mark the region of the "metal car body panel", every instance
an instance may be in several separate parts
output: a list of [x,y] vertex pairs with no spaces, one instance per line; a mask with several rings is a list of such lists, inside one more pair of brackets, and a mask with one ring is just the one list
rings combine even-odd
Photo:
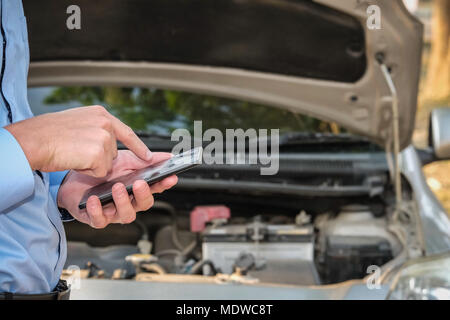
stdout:
[[419,214],[422,234],[421,236],[424,242],[426,255],[442,253],[450,251],[450,221],[445,210],[428,186],[421,168],[422,164],[414,147],[409,145],[401,154],[401,168],[403,176],[408,180],[413,191]]
[[335,285],[311,287],[280,286],[265,284],[246,285],[229,283],[222,284],[210,283],[201,283],[192,281],[180,282],[161,281],[145,282],[126,280],[81,279],[76,288],[71,291],[71,300],[87,300],[100,298],[111,300],[127,299],[146,300],[170,299],[197,300],[213,300],[218,299],[229,300],[231,296],[235,301],[248,299],[259,300],[333,300],[341,299],[354,300],[381,300],[386,298],[389,290],[389,285],[382,285],[378,288],[368,286],[361,281],[349,281]]

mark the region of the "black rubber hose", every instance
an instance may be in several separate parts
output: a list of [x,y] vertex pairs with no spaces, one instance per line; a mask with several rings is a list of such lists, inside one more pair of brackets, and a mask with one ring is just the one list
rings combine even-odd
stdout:
[[214,275],[216,275],[218,273],[216,268],[211,260],[202,260],[194,264],[189,273],[190,274],[202,274],[202,270],[203,266],[207,265],[210,267],[213,274]]

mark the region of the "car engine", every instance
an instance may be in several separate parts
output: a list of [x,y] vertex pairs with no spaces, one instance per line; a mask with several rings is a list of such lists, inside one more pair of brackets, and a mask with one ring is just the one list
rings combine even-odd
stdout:
[[264,209],[255,210],[254,215],[225,205],[197,204],[189,210],[177,209],[167,201],[156,201],[150,213],[139,213],[136,221],[129,225],[112,225],[103,230],[94,230],[77,222],[72,222],[66,225],[68,240],[68,256],[65,273],[66,277],[75,269],[80,268],[82,277],[91,278],[132,279],[139,281],[154,281],[159,277],[178,279],[177,276],[193,277],[197,279],[210,279],[251,283],[268,283],[292,285],[316,285],[336,283],[348,280],[365,278],[370,266],[381,266],[393,259],[401,250],[401,243],[388,229],[387,209],[374,204],[345,204],[336,209],[317,212],[300,209],[296,214],[264,213]]

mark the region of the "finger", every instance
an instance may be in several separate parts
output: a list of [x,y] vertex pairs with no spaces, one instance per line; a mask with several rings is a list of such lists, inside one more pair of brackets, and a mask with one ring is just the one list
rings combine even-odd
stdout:
[[90,219],[88,214],[86,210],[87,209],[82,209],[84,210],[79,210],[77,216],[77,220],[81,222],[89,225],[90,223]]
[[74,170],[82,174],[90,176],[95,178],[96,177],[93,170],[91,169],[83,169],[79,170]]
[[141,159],[147,161],[151,160],[152,154],[146,145],[139,138],[130,127],[126,125],[118,119],[111,115],[110,115],[112,123],[114,133],[117,139],[122,142],[125,146]]
[[117,218],[119,222],[125,224],[130,223],[134,221],[136,217],[136,213],[133,207],[129,196],[124,184],[120,183],[116,183],[112,188],[112,192],[113,198],[117,212]]
[[102,154],[97,154],[96,164],[97,166],[93,168],[94,170],[97,168],[103,172],[107,173],[105,175],[109,174],[111,172],[113,165],[113,161],[117,155],[117,141],[114,133],[111,127],[107,126],[98,132],[99,141],[103,142],[103,150]]
[[102,147],[98,146],[95,148],[102,151],[92,151],[94,154],[93,162],[89,168],[78,170],[80,172],[97,178],[101,178],[106,177],[111,169],[112,169],[113,161],[111,150],[108,140],[108,143],[105,143]]
[[112,159],[116,159],[118,155],[117,140],[115,139],[117,139],[114,133],[112,133],[111,136],[111,149]]
[[107,219],[106,218],[103,214],[102,206],[98,197],[96,196],[92,196],[88,198],[86,206],[87,213],[89,217],[90,221],[90,225],[94,228],[102,228],[106,227],[107,223]]
[[77,171],[77,172],[94,178],[98,178],[100,183],[104,181],[105,180],[100,178],[104,178],[107,174],[108,173],[107,170],[99,167],[98,167],[94,169],[87,169],[75,170],[73,171]]
[[168,177],[157,183],[156,183],[151,186],[151,192],[154,193],[161,193],[166,190],[169,189],[175,185],[178,181],[178,177],[174,175],[169,177]]
[[116,158],[118,153],[117,148],[117,143],[115,135],[111,132],[109,144],[106,149],[105,152],[106,156],[105,160],[103,164],[105,165],[107,174],[110,174],[112,171],[114,163],[114,159]]
[[173,155],[172,153],[162,152],[154,152],[152,158],[150,165],[151,164],[153,164],[170,159]]
[[154,153],[152,153],[152,159],[149,161],[143,160],[138,157],[132,152],[129,150],[122,150],[119,152],[126,153],[127,153],[127,156],[119,158],[118,157],[118,161],[121,161],[121,166],[125,169],[135,170],[147,167],[153,163],[153,159]]
[[99,178],[103,178],[107,176],[109,171],[111,170],[112,166],[107,160],[106,163],[103,165],[92,169],[93,175],[95,177]]
[[154,204],[154,199],[151,192],[150,188],[147,183],[143,180],[138,180],[133,183],[133,191],[134,199],[132,200],[132,204],[136,212],[149,210],[148,209]]
[[135,170],[147,167],[153,164],[169,159],[173,156],[171,153],[161,152],[153,152],[152,155],[152,159],[149,161],[145,161],[139,158],[129,150],[124,150],[120,152],[127,152],[131,155],[130,156],[125,158],[127,162],[123,163],[125,168]]
[[116,208],[114,204],[112,203],[108,203],[107,205],[103,206],[103,212],[104,216],[108,219],[109,222],[115,222],[116,214]]

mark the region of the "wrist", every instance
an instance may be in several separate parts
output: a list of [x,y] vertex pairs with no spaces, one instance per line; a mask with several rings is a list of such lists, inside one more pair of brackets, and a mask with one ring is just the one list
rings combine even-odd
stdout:
[[73,216],[72,216],[68,210],[64,209],[65,208],[58,207],[59,213],[60,211],[61,219],[64,222],[69,222],[75,220]]
[[56,199],[57,201],[57,206],[60,208],[66,209],[66,206],[64,205],[63,198],[63,186],[64,184],[67,180],[70,175],[71,175],[72,171],[69,171],[65,176],[61,182],[60,185],[57,195]]
[[43,145],[40,141],[36,141],[39,135],[36,135],[35,130],[30,130],[26,125],[27,120],[19,122],[3,127],[11,133],[19,144],[23,151],[25,155],[32,170],[38,170],[42,169],[43,165],[42,156]]

